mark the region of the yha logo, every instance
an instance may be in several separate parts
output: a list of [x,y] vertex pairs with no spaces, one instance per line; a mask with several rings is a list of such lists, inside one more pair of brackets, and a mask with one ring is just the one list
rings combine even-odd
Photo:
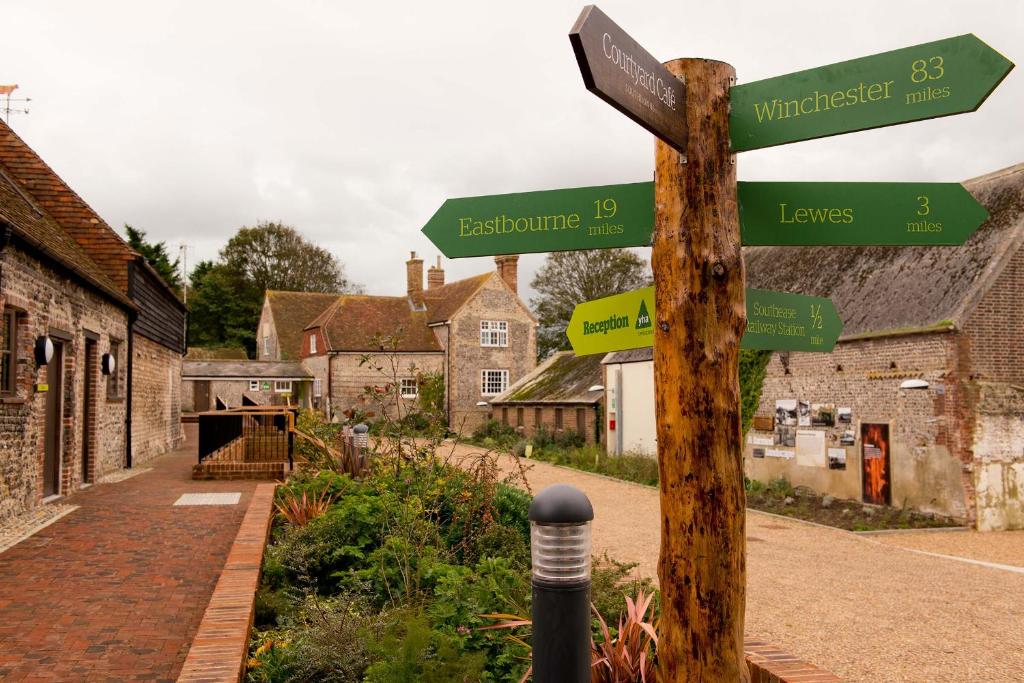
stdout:
[[638,330],[648,328],[652,325],[649,313],[646,307],[646,302],[642,300],[640,308],[636,318],[635,330]]

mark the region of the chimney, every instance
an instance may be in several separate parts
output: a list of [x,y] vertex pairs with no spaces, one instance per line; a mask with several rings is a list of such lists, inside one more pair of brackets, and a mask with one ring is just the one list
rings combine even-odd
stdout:
[[495,261],[499,275],[512,290],[514,293],[518,294],[517,281],[517,263],[520,255],[504,255],[495,257]]
[[437,255],[437,265],[429,267],[427,275],[427,289],[431,290],[444,285],[445,277],[444,271],[441,266],[441,256]]
[[422,292],[423,288],[423,260],[416,257],[416,252],[411,252],[410,259],[406,262],[407,270],[407,294],[412,295]]

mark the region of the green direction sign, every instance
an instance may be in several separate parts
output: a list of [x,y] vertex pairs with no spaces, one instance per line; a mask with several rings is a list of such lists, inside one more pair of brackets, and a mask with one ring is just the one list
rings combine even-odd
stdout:
[[731,89],[730,132],[733,150],[737,152],[976,110],[1015,65],[972,34],[960,36],[736,86]]
[[654,222],[653,182],[448,199],[421,230],[447,258],[640,246],[649,246]]
[[961,245],[987,217],[987,212],[962,185],[955,183],[888,183],[738,182],[738,197],[741,226],[741,241],[744,246],[783,245]]
[[[831,299],[748,288],[746,292],[747,329],[741,341],[741,348],[753,349],[830,352],[843,329]],[[579,356],[653,346],[654,335],[654,287],[649,287],[581,304],[576,306],[566,331],[574,352]]]

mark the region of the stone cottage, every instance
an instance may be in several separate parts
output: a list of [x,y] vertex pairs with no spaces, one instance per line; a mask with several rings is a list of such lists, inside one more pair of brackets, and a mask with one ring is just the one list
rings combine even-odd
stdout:
[[744,452],[747,475],[764,481],[781,476],[824,493],[869,503],[890,504],[953,516],[985,529],[1024,528],[1024,163],[963,183],[988,210],[989,218],[961,247],[757,247],[744,250],[749,286],[831,297],[844,323],[843,335],[831,354],[776,353],[770,361],[760,403]]
[[513,427],[525,438],[533,437],[541,430],[557,437],[573,431],[589,444],[600,444],[604,440],[603,417],[604,394],[602,360],[600,355],[577,356],[571,351],[562,351],[554,354],[506,390],[490,400],[490,418]]
[[314,407],[314,389],[312,376],[299,361],[265,361],[217,359],[191,360],[187,358],[183,363],[181,379],[181,397],[183,414],[204,412],[215,408],[218,399],[231,408],[247,405],[295,405],[307,408]]
[[497,270],[446,284],[440,261],[428,271],[424,289],[423,261],[413,253],[406,263],[407,287],[406,296],[332,295],[267,292],[258,329],[259,352],[268,351],[266,358],[300,358],[322,391],[319,408],[337,420],[345,411],[371,409],[363,399],[367,387],[397,386],[398,402],[409,409],[418,398],[417,372],[438,372],[444,376],[446,411],[452,429],[470,431],[488,417],[487,402],[536,366],[536,321],[517,293],[517,256],[496,256]]
[[2,314],[0,342],[0,520],[76,490],[110,472],[175,446],[182,436],[178,415],[177,380],[184,329],[184,308],[140,258],[7,126],[0,122],[0,307]]

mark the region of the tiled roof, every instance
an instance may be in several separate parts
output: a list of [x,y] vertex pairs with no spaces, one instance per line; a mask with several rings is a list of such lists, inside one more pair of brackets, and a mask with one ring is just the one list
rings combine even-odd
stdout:
[[590,391],[590,387],[603,384],[602,356],[598,355],[577,356],[571,351],[563,351],[554,354],[531,372],[509,387],[506,391],[491,399],[490,404],[513,403],[596,403],[603,398],[603,391]]
[[126,293],[128,288],[127,264],[138,256],[120,236],[31,149],[26,143],[5,124],[0,121],[0,160],[11,176],[82,248],[116,286],[121,291]]
[[187,379],[191,378],[212,377],[228,379],[259,379],[309,378],[313,376],[297,361],[256,361],[206,360],[202,361],[186,360],[182,364],[182,378]]
[[424,290],[420,295],[421,299],[416,303],[422,303],[426,306],[428,318],[430,323],[444,322],[450,320],[455,314],[485,283],[491,277],[497,277],[496,272],[489,272],[447,284],[437,288]]
[[427,312],[413,310],[408,297],[397,297],[358,295],[336,295],[336,301],[320,315],[307,325],[305,329],[322,328],[328,351],[366,352],[382,350],[380,344],[375,342],[375,337],[396,337],[397,346],[385,349],[403,352],[438,352],[442,349],[428,323]]
[[303,292],[269,290],[265,293],[268,298],[278,339],[282,359],[298,360],[301,356],[303,331],[306,326],[337,300],[339,295],[331,293]]
[[106,274],[43,208],[34,203],[27,194],[16,185],[5,166],[0,163],[0,217],[11,225],[13,233],[33,247],[39,250],[87,283],[121,304],[134,308],[130,301]]
[[612,352],[605,355],[600,362],[603,364],[612,364],[653,361],[653,347],[641,348]]
[[927,328],[947,323],[962,324],[962,318],[1024,240],[1024,163],[964,182],[965,187],[989,211],[989,219],[960,247],[748,247],[744,249],[748,287],[831,297],[844,324],[843,336]]

